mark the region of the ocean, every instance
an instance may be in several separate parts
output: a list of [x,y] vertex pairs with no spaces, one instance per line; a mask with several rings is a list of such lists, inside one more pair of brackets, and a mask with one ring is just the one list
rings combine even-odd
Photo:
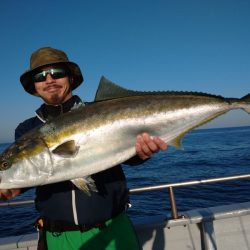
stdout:
[[[166,151],[160,152],[141,165],[132,167],[124,166],[124,171],[127,177],[128,187],[131,188],[163,184],[195,180],[207,179],[217,177],[224,177],[250,173],[250,126],[245,127],[228,128],[210,129],[197,129],[186,135],[183,140],[183,149],[179,150],[171,147]],[[191,209],[230,204],[249,201],[250,180],[242,180],[217,184],[203,185],[174,189],[178,211],[180,215],[183,212]],[[35,219],[38,215],[33,205],[26,205],[19,207],[0,207],[0,237],[4,237],[36,232],[33,226]],[[154,215],[164,215],[166,218],[170,216],[170,207],[168,191],[166,190],[148,192],[130,195],[130,201],[132,205],[128,212],[132,219]],[[30,199],[34,198],[34,189],[32,189],[13,200],[13,201]],[[0,152],[3,151],[8,144],[0,144]]]

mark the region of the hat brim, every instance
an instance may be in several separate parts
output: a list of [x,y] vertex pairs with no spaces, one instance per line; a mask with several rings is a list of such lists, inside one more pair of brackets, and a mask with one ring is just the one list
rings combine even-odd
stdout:
[[60,64],[63,64],[67,66],[67,67],[70,71],[73,78],[73,80],[71,84],[71,89],[73,90],[77,88],[83,81],[84,80],[83,76],[79,67],[76,63],[68,61],[62,62],[64,61],[59,61],[61,62],[57,62],[43,65],[33,69],[27,71],[20,76],[20,81],[25,91],[29,93],[29,94],[36,95],[35,86],[34,87],[33,77],[34,73],[38,70],[43,67]]

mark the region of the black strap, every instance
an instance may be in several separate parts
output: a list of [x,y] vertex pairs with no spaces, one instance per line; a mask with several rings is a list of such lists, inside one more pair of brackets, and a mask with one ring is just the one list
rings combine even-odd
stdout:
[[39,230],[39,237],[38,241],[37,250],[48,250],[46,238],[46,231],[44,230]]
[[36,221],[35,227],[40,231],[60,232],[69,231],[79,231],[84,232],[89,230],[93,228],[97,228],[101,229],[106,228],[106,226],[105,222],[92,225],[87,225],[83,224],[79,225],[63,222],[65,221],[55,221],[49,220],[45,218],[38,218]]

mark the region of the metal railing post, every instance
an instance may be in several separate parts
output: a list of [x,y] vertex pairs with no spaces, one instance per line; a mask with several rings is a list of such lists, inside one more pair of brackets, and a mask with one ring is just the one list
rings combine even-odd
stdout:
[[168,189],[170,198],[170,202],[171,208],[172,219],[178,219],[178,215],[176,203],[174,192],[173,188],[171,185]]

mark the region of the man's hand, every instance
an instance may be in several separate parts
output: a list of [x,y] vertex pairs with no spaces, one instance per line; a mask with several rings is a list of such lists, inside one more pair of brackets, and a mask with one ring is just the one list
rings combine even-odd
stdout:
[[137,155],[143,160],[145,160],[151,157],[152,155],[160,150],[166,150],[167,148],[167,144],[162,140],[158,137],[152,137],[147,133],[142,133],[137,136],[136,145],[135,144]]
[[0,189],[0,200],[5,200],[3,201],[11,199],[15,197],[21,193],[21,189]]

